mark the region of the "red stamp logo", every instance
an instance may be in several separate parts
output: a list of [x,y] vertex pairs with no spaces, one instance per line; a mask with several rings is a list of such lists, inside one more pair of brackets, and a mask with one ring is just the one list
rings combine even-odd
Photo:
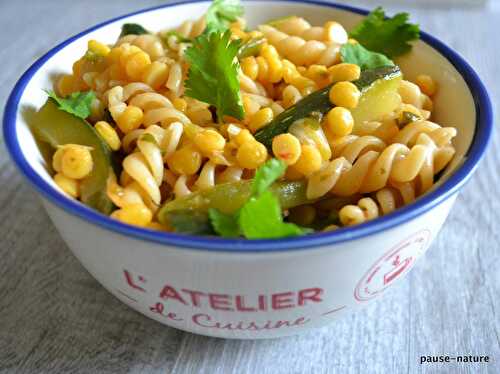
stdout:
[[416,260],[425,248],[430,236],[430,230],[421,230],[403,241],[394,247],[379,259],[375,263],[365,274],[356,287],[354,294],[357,301],[367,301],[379,295],[397,279],[407,273],[413,266]]

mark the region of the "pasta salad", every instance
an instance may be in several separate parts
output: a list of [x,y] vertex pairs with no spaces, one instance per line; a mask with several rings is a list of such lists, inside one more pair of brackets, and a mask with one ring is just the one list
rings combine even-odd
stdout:
[[406,12],[387,18],[382,8],[377,8],[349,33],[335,20],[314,26],[298,14],[271,20],[252,29],[246,25],[242,7],[237,0],[214,0],[206,13],[196,20],[187,20],[174,29],[150,32],[145,25],[125,23],[115,44],[109,45],[89,39],[87,51],[74,62],[71,73],[58,77],[45,104],[37,113],[33,129],[40,146],[49,149],[48,163],[55,183],[64,193],[101,212],[124,223],[161,231],[253,239],[289,237],[364,223],[412,202],[430,189],[454,156],[452,140],[458,132],[452,127],[443,127],[432,121],[433,99],[439,87],[432,77],[421,73],[414,82],[407,81],[393,59],[410,51],[419,34],[418,26],[410,23]]

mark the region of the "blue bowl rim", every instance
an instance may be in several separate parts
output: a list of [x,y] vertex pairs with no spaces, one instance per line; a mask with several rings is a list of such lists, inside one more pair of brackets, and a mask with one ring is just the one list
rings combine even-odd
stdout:
[[[20,99],[29,81],[44,63],[60,50],[77,39],[99,28],[127,17],[155,10],[193,3],[207,2],[207,0],[188,0],[174,2],[137,11],[105,21],[73,36],[59,44],[36,61],[19,79],[9,97],[5,109],[3,121],[3,130],[7,148],[13,160],[21,172],[41,195],[64,210],[93,224],[136,239],[188,249],[222,252],[271,252],[308,249],[323,246],[338,244],[382,232],[409,221],[432,209],[456,193],[470,178],[484,154],[491,137],[493,129],[493,121],[492,106],[486,88],[472,67],[456,52],[436,38],[421,31],[421,40],[440,52],[460,73],[471,91],[476,106],[476,129],[472,143],[462,166],[439,187],[410,205],[399,209],[393,213],[358,226],[343,228],[333,232],[316,234],[300,237],[278,239],[252,240],[194,236],[162,232],[136,227],[121,223],[63,195],[40,177],[24,157],[16,133],[16,118]],[[339,9],[362,15],[369,14],[367,10],[351,6],[333,3],[321,0],[286,0],[282,2],[308,4]]]

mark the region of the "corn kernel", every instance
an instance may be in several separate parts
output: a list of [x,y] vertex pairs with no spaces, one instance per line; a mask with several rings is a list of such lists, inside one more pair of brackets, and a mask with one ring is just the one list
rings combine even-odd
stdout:
[[247,129],[242,129],[235,137],[235,142],[240,146],[246,143],[250,142],[255,141],[254,137],[253,136]]
[[165,84],[168,78],[169,71],[168,66],[164,63],[156,61],[147,66],[142,73],[142,81],[154,89],[157,90]]
[[296,163],[299,158],[301,154],[301,146],[299,140],[293,135],[289,133],[284,133],[286,134],[281,134],[275,137],[272,142],[272,149],[275,156],[279,159],[283,161],[288,165],[292,165]]
[[330,90],[329,94],[329,98],[332,104],[350,109],[354,109],[358,104],[361,94],[358,88],[354,84],[350,82],[342,81],[334,84]]
[[341,107],[335,107],[329,111],[326,118],[326,125],[331,134],[335,136],[344,136],[348,135],[352,132],[354,124],[354,120],[352,114],[348,109]]
[[104,121],[98,121],[94,126],[96,130],[99,134],[105,141],[113,151],[119,150],[121,146],[121,142],[119,137],[115,129],[108,123]]
[[93,53],[99,56],[105,57],[109,54],[111,49],[106,45],[102,43],[95,40],[91,40],[89,41],[88,42],[88,50]]
[[260,109],[260,105],[254,100],[247,96],[243,96],[243,103],[244,111],[246,116],[250,116],[254,114]]
[[139,51],[128,56],[125,65],[125,69],[128,76],[133,80],[140,80],[141,76],[151,62],[149,55],[143,51]]
[[84,71],[83,71],[85,63],[86,62],[84,58],[80,58],[80,59],[74,62],[72,66],[72,71],[74,76],[78,77],[82,75]]
[[129,43],[125,43],[125,44],[120,45],[117,52],[111,51],[109,56],[108,58],[118,59],[117,60],[124,68],[129,58],[129,57],[138,52],[142,52],[142,49],[134,45],[130,45]]
[[120,63],[120,59],[123,52],[123,50],[121,46],[117,46],[119,47],[115,47],[111,48],[110,52],[106,57],[106,61],[109,65],[114,64],[118,64]]
[[261,50],[261,56],[265,58],[267,62],[268,69],[268,73],[266,81],[273,83],[277,83],[282,79],[283,75],[283,65],[280,59],[277,51],[273,45],[265,44]]
[[194,123],[201,125],[207,125],[207,124],[212,122],[213,120],[212,114],[210,110],[207,108],[197,108],[193,109],[187,109],[186,114],[190,120]]
[[172,101],[172,103],[176,109],[183,112],[186,111],[187,107],[187,103],[184,99],[176,97]]
[[437,85],[435,81],[428,75],[423,74],[418,76],[417,77],[415,82],[420,88],[423,93],[429,96],[433,96],[436,92],[437,88]]
[[62,174],[59,173],[54,176],[54,182],[66,193],[70,196],[74,198],[78,198],[80,194],[79,187],[79,183],[77,180],[69,178]]
[[72,75],[62,75],[57,82],[57,89],[59,96],[64,97],[65,97],[74,92],[75,88],[75,77]]
[[283,89],[282,96],[282,103],[285,108],[288,108],[294,105],[302,98],[302,94],[301,93],[296,87],[292,85],[289,85]]
[[241,167],[248,169],[256,169],[266,161],[267,157],[267,149],[263,144],[254,140],[252,141],[243,143],[238,149],[236,156],[238,162]]
[[207,130],[203,130],[197,133],[194,138],[194,143],[201,152],[206,156],[210,156],[214,152],[223,150],[226,142],[223,136],[214,130],[209,129]]
[[307,145],[302,145],[301,154],[298,160],[293,166],[296,170],[306,176],[310,175],[321,168],[322,162],[322,157],[318,149],[314,146],[306,144]]
[[350,81],[354,81],[359,79],[361,72],[361,70],[359,66],[355,64],[345,63],[340,63],[329,68],[328,71],[330,72],[331,76],[333,82]]
[[73,144],[67,144],[59,149],[54,156],[54,166],[60,168],[60,172],[68,178],[77,179],[82,179],[89,175],[93,167],[93,162],[89,147]]
[[262,109],[261,109],[251,117],[251,119],[248,125],[249,129],[254,133],[263,127],[273,119],[273,112],[271,108],[264,108]]
[[126,134],[140,127],[142,123],[144,115],[142,109],[135,106],[129,105],[123,112],[116,120],[118,126],[123,133]]
[[339,217],[341,222],[344,226],[349,226],[359,224],[365,222],[366,220],[365,216],[362,210],[358,206],[352,205],[347,205],[340,209],[339,213]]
[[301,226],[307,226],[313,223],[316,216],[316,210],[313,206],[309,205],[303,205],[290,209],[290,213],[289,218],[290,221]]
[[147,208],[144,204],[138,203],[127,205],[120,209],[115,211],[111,215],[111,217],[120,221],[127,224],[139,226],[144,227],[150,224],[152,220],[153,216],[151,210]]
[[62,157],[64,153],[64,147],[59,147],[55,152],[52,157],[52,166],[55,171],[59,173],[61,172],[62,168]]
[[344,27],[338,22],[330,21],[325,24],[323,30],[324,28],[324,40],[339,44],[343,44],[347,43],[348,39],[348,35]]
[[308,79],[309,78],[319,84],[324,84],[324,83],[329,81],[330,79],[330,75],[326,66],[322,65],[311,65],[307,70],[305,75]]
[[255,58],[250,56],[243,59],[242,58],[241,64],[241,68],[243,72],[243,73],[251,79],[255,81],[257,78],[259,70],[259,67],[255,59]]
[[179,175],[192,175],[196,173],[199,169],[201,165],[202,158],[200,152],[196,151],[192,145],[187,145],[177,150],[171,155],[167,159],[167,164],[170,170]]

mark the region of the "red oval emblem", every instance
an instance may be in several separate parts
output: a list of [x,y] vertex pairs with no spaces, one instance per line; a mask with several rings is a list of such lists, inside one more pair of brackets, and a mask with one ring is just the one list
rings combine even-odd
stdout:
[[413,266],[416,260],[422,253],[430,237],[430,231],[426,229],[414,234],[397,245],[390,250],[379,259],[375,263],[365,274],[356,287],[354,294],[356,300],[363,302],[372,299],[380,294],[396,280],[408,272]]

